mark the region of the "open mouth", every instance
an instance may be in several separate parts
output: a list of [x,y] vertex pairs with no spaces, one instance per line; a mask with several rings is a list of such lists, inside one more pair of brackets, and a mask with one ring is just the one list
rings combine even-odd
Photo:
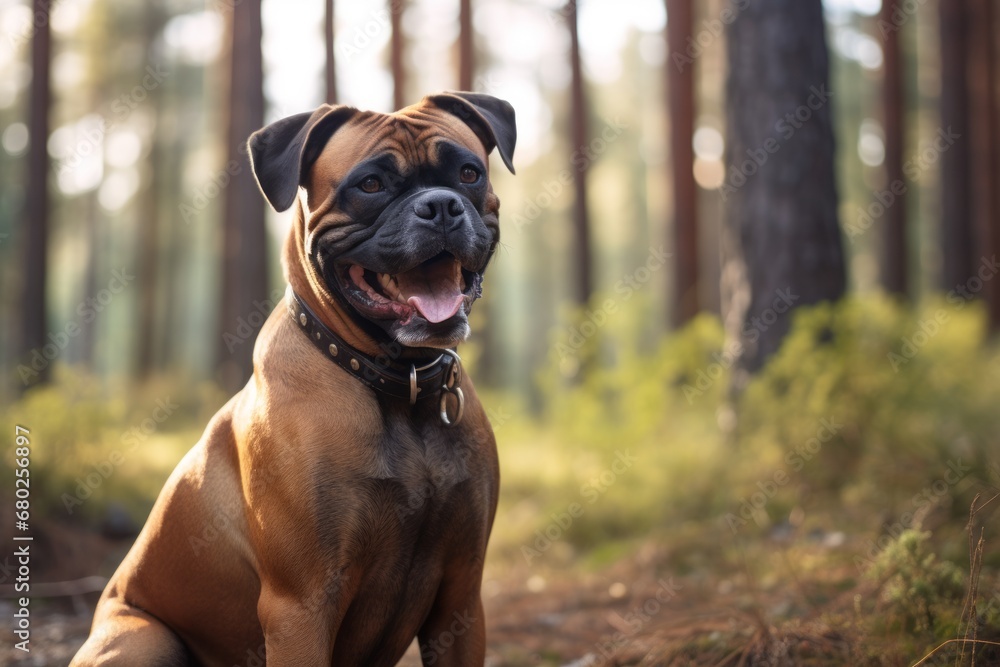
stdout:
[[355,307],[371,318],[399,320],[400,324],[407,325],[416,313],[433,324],[443,322],[455,316],[465,304],[480,296],[482,275],[464,268],[451,253],[444,252],[400,274],[376,273],[357,264],[345,264],[340,271],[341,284],[345,295]]

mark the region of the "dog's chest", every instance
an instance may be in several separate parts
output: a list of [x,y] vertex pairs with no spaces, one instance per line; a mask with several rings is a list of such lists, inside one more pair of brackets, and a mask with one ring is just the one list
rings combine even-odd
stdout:
[[444,429],[438,423],[413,418],[409,415],[388,412],[382,432],[369,442],[359,445],[365,449],[364,466],[345,475],[338,469],[319,469],[314,476],[314,498],[321,546],[343,555],[345,546],[352,559],[396,560],[397,555],[419,560],[424,546],[435,547],[443,534],[452,529],[470,530],[489,519],[488,497],[480,492],[486,471],[475,455],[479,443],[469,441],[468,432],[458,429]]

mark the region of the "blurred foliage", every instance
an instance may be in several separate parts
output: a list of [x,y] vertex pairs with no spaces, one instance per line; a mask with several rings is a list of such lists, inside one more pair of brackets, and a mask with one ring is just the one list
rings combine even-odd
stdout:
[[[573,499],[586,501],[594,480],[610,469],[617,452],[629,450],[638,463],[620,476],[627,483],[608,488],[565,537],[573,547],[592,548],[607,540],[692,521],[736,516],[741,529],[747,517],[739,513],[743,500],[751,501],[753,522],[764,528],[786,520],[795,509],[806,517],[844,510],[871,526],[941,505],[954,506],[954,516],[963,515],[968,506],[951,499],[999,482],[990,465],[996,458],[1000,428],[1000,350],[987,339],[984,314],[978,306],[933,301],[915,312],[879,295],[801,309],[782,349],[739,398],[730,399],[723,332],[718,319],[704,315],[646,355],[618,342],[641,324],[642,302],[628,303],[580,346],[578,313],[568,315],[568,324],[555,335],[551,362],[539,378],[547,408],[540,423],[520,426],[522,433],[500,432],[505,494],[516,517],[545,525]],[[581,380],[572,375],[583,358],[593,365]],[[755,492],[766,495],[765,503],[752,503]],[[571,358],[565,352],[576,346],[578,354]]]
[[888,607],[890,624],[897,624],[906,632],[933,632],[940,641],[955,636],[958,629],[960,604],[964,591],[964,576],[960,569],[948,561],[939,561],[934,554],[927,551],[930,533],[912,529],[905,531],[887,548],[880,554],[870,574],[873,578],[883,579],[882,596]]
[[[539,403],[531,405],[524,396],[484,390],[484,399],[499,440],[503,467],[503,518],[497,528],[518,541],[498,540],[509,547],[544,528],[574,501],[585,511],[554,541],[563,557],[681,523],[712,520],[723,530],[765,530],[788,520],[794,509],[808,519],[834,507],[876,527],[905,513],[952,505],[956,517],[968,506],[950,500],[998,483],[995,464],[1000,428],[1000,350],[988,340],[980,307],[932,302],[915,312],[878,295],[800,310],[783,348],[737,399],[728,396],[727,344],[719,320],[707,314],[646,350],[626,345],[644,325],[647,304],[638,296],[617,306],[599,326],[581,327],[587,313],[566,312],[564,326],[553,332],[550,361],[537,375]],[[133,388],[103,384],[82,371],[61,367],[54,385],[34,389],[4,410],[4,417],[32,428],[34,477],[43,491],[34,497],[55,512],[66,512],[58,498],[117,451],[128,456],[121,468],[136,473],[148,466],[161,472],[155,481],[138,474],[117,475],[95,492],[83,516],[99,516],[105,498],[124,493],[146,507],[162,480],[225,398],[213,385],[164,376]],[[944,312],[947,318],[931,334],[921,333]],[[913,358],[889,359],[908,345]],[[574,374],[585,362],[588,373]]]
[[[59,366],[53,383],[31,389],[17,402],[4,407],[0,415],[3,421],[30,429],[33,515],[95,523],[106,518],[111,503],[120,504],[137,523],[142,523],[166,477],[186,450],[194,444],[208,420],[226,399],[212,383],[193,384],[181,378],[161,377],[138,387],[107,386],[81,369]],[[0,474],[8,475],[11,460],[0,461]]]

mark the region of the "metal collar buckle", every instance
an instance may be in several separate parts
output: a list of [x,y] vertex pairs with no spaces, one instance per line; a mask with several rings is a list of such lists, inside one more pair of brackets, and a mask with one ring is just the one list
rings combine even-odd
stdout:
[[[446,354],[453,360],[444,374],[441,387],[441,397],[439,407],[439,416],[443,424],[448,427],[452,427],[460,422],[464,413],[464,395],[460,386],[463,377],[463,373],[460,356],[454,350],[446,349],[437,359],[419,368],[411,363],[410,372],[410,404],[415,405],[421,389],[418,385],[418,373],[436,366]],[[448,395],[455,396],[457,403],[454,419],[448,416]]]

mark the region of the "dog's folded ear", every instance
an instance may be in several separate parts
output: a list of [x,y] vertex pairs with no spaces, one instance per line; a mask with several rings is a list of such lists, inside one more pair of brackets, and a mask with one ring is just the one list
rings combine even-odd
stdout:
[[354,107],[322,105],[316,111],[297,114],[277,121],[252,134],[248,141],[249,154],[253,173],[262,192],[274,209],[280,212],[287,210],[294,203],[297,191],[309,169],[333,133],[358,111]]
[[472,129],[490,152],[496,147],[505,165],[514,174],[514,168],[512,162],[516,140],[515,110],[508,102],[486,94],[466,92],[448,92],[429,96],[425,99],[441,109],[458,117]]

